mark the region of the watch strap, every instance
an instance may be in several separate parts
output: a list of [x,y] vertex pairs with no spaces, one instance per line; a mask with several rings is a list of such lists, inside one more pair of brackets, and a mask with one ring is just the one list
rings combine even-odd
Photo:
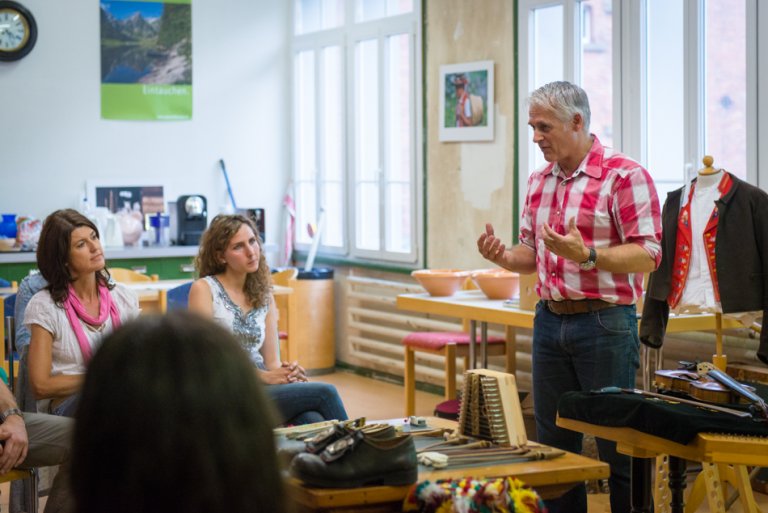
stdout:
[[8,419],[7,418],[13,415],[17,415],[21,417],[23,420],[24,416],[24,413],[18,408],[9,408],[0,413],[0,422],[4,422]]

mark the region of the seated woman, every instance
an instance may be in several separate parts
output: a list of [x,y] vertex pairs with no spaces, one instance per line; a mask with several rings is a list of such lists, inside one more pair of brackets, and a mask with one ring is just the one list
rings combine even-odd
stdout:
[[38,400],[49,400],[46,405],[39,403],[41,412],[72,417],[87,365],[102,337],[124,322],[136,316],[139,311],[138,300],[135,294],[123,285],[111,283],[97,229],[93,222],[73,209],[53,211],[44,222],[37,250],[37,265],[48,286],[34,295],[25,309],[24,324],[29,326],[31,335],[27,361],[31,388]]
[[255,227],[248,218],[238,215],[219,215],[213,219],[201,239],[199,252],[195,262],[200,278],[193,283],[189,297],[189,308],[207,318],[211,318],[234,333],[247,351],[263,382],[268,385],[267,393],[274,401],[283,423],[302,424],[334,419],[347,420],[347,414],[334,386],[327,384],[307,381],[303,368],[296,362],[281,362],[279,355],[276,306],[271,291],[270,274]]
[[162,317],[147,315],[126,324],[107,337],[89,366],[76,416],[71,465],[71,483],[77,513],[163,513],[177,511],[187,513],[242,513],[258,511],[286,513],[286,505],[272,431],[272,412],[262,386],[238,342],[222,327],[184,311],[176,311]]

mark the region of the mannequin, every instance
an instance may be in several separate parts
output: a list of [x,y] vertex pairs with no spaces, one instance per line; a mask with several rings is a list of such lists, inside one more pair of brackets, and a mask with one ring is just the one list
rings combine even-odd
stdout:
[[[678,312],[707,311],[715,313],[719,322],[721,313],[748,312],[758,310],[764,314],[768,305],[768,194],[721,169],[712,168],[712,157],[706,157],[690,192],[684,188],[669,192],[662,214],[663,233],[662,238],[663,255],[659,268],[650,275],[640,330],[641,341],[652,347],[660,347],[663,341],[670,308]],[[768,365],[768,331],[763,330],[757,357]],[[722,354],[722,338],[718,329],[715,365],[724,369],[726,360]]]

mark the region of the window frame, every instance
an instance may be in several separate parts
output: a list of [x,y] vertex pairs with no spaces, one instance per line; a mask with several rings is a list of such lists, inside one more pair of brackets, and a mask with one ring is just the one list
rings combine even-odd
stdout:
[[[647,161],[646,127],[647,121],[645,51],[646,47],[646,0],[612,0],[613,40],[613,67],[614,147],[636,159],[644,165]],[[519,157],[518,168],[519,202],[515,213],[519,215],[526,196],[528,175],[533,169],[531,150],[535,151],[528,133],[526,98],[532,88],[528,85],[534,75],[530,55],[533,51],[532,14],[535,9],[557,5],[564,6],[564,60],[563,79],[578,83],[579,56],[575,28],[581,28],[581,5],[579,0],[518,0],[518,49],[520,66],[519,71]],[[764,189],[768,186],[768,168],[760,169],[760,162],[768,162],[768,102],[758,102],[757,84],[768,82],[768,35],[757,27],[768,27],[768,6],[760,7],[756,0],[743,0],[746,6],[746,56],[747,82],[746,87],[747,181]],[[686,101],[684,105],[684,155],[686,166],[692,170],[700,168],[705,149],[704,112],[705,93],[703,72],[706,47],[703,37],[705,0],[684,0],[684,87]],[[568,48],[573,49],[573,55],[569,55]]]
[[[323,47],[337,44],[341,45],[343,97],[343,191],[344,197],[343,231],[344,245],[339,247],[319,246],[318,256],[364,263],[414,267],[419,267],[424,260],[423,167],[423,76],[421,32],[422,20],[421,0],[414,0],[413,12],[360,22],[354,21],[355,0],[345,0],[345,20],[342,26],[303,34],[292,33],[291,58],[294,62],[300,51],[315,50],[316,141],[317,153],[315,157],[317,164],[315,193],[317,213],[322,206],[321,181],[324,174],[321,157],[322,151],[320,117],[322,86],[320,61]],[[386,41],[390,35],[408,35],[410,46],[409,57],[412,71],[409,110],[412,154],[410,159],[411,215],[411,251],[407,253],[386,251],[386,169],[386,125],[382,124],[379,136],[379,159],[380,163],[379,196],[381,200],[379,213],[380,249],[375,251],[356,248],[355,242],[357,225],[355,188],[356,184],[355,155],[355,50],[357,42],[373,39],[378,40],[378,56],[379,81],[384,91],[387,81]],[[295,145],[296,133],[295,129],[297,100],[292,96],[291,140]],[[386,97],[379,93],[378,108],[380,122],[386,115]],[[297,180],[295,151],[291,151],[291,181]],[[309,251],[310,245],[296,241],[295,248],[299,253]],[[295,26],[295,2],[292,2],[291,27]],[[295,75],[290,79],[295,92]],[[296,230],[302,229],[297,223]]]

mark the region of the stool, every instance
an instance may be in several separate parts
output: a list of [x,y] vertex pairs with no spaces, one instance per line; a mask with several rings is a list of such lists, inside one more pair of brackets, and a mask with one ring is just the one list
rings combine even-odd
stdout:
[[[402,343],[405,347],[405,359],[404,380],[406,399],[405,416],[415,415],[415,351],[422,351],[437,354],[442,354],[445,358],[445,400],[456,399],[456,357],[468,358],[469,352],[470,334],[465,332],[413,332],[404,337]],[[506,338],[495,336],[489,336],[487,342],[488,355],[507,355],[506,371],[510,372],[510,364],[514,366],[514,358],[510,358],[510,353],[507,349],[508,342]]]

